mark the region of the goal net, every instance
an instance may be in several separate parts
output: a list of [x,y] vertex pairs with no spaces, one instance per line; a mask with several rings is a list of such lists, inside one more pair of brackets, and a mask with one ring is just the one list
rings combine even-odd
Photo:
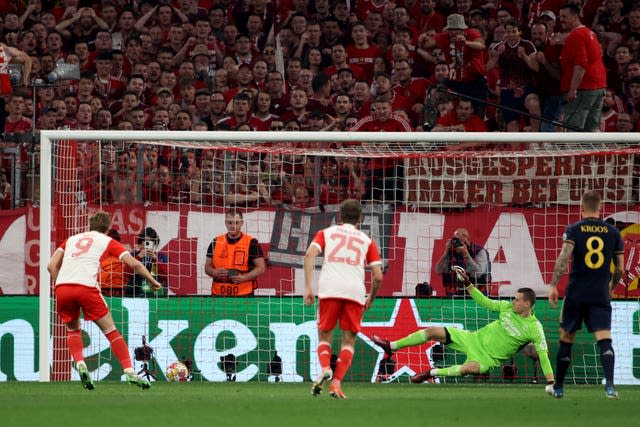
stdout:
[[[616,383],[636,383],[640,361],[634,348],[640,348],[637,328],[640,220],[638,197],[638,139],[625,142],[620,135],[580,134],[536,134],[534,144],[527,134],[230,132],[113,132],[45,131],[41,140],[40,380],[45,381],[78,379],[66,347],[65,329],[56,314],[46,261],[64,238],[87,229],[87,216],[100,209],[112,214],[112,234],[139,257],[151,248],[157,261],[145,260],[164,286],[162,292],[151,292],[136,275],[104,265],[102,290],[119,330],[127,341],[137,371],[163,381],[168,364],[186,360],[195,381],[309,381],[320,373],[317,360],[316,306],[303,305],[304,277],[302,267],[304,254],[316,232],[336,222],[339,203],[346,198],[360,199],[365,210],[361,226],[376,242],[383,258],[384,282],[378,299],[365,315],[347,381],[407,381],[410,375],[435,367],[464,363],[464,355],[434,342],[399,351],[389,358],[370,340],[373,334],[395,340],[426,326],[437,325],[475,330],[498,318],[463,293],[439,265],[455,230],[466,229],[473,244],[473,255],[486,258],[486,270],[476,278],[477,284],[491,298],[512,298],[520,287],[532,287],[539,297],[534,312],[544,325],[552,361],[557,351],[559,310],[551,309],[545,298],[565,226],[580,219],[579,200],[585,189],[597,190],[604,196],[604,217],[620,229],[625,239],[625,275],[615,290],[613,340],[617,358]],[[252,296],[212,296],[212,279],[204,273],[207,251],[215,237],[226,233],[224,214],[230,207],[244,214],[242,231],[258,239],[267,265]],[[122,371],[105,338],[91,322],[83,322],[84,352],[93,380],[120,380]],[[505,364],[480,377],[461,378],[454,381],[533,382],[543,377],[531,348],[525,348]],[[593,384],[601,380],[597,347],[587,332],[579,335],[568,381]],[[483,144],[482,150],[452,150],[458,142]],[[338,354],[340,333],[335,333],[332,349]]]

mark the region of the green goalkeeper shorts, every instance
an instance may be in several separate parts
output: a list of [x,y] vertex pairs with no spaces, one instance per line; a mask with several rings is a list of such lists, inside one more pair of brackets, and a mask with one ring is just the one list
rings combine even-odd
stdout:
[[448,347],[460,352],[465,353],[466,356],[465,363],[472,362],[477,362],[480,366],[480,373],[484,373],[498,366],[500,366],[501,362],[487,355],[480,342],[477,333],[455,328],[447,328],[451,338],[451,342]]

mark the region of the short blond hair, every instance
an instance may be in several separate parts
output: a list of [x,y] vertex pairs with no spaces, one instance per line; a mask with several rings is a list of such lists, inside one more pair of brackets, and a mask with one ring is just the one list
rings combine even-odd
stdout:
[[601,196],[597,191],[593,190],[588,190],[583,194],[581,202],[584,211],[592,213],[596,213],[600,211],[601,200]]
[[103,211],[98,211],[89,217],[89,231],[97,231],[102,233],[106,233],[109,229],[111,224],[111,218],[109,214]]

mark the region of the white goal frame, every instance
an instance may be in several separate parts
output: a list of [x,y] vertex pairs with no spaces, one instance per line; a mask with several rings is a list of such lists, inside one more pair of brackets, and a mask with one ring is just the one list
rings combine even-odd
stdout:
[[[468,143],[525,143],[552,144],[565,153],[585,149],[613,150],[640,146],[640,133],[510,133],[420,132],[410,133],[398,132],[378,133],[356,132],[247,132],[225,131],[205,132],[183,131],[115,131],[45,130],[40,133],[40,227],[39,278],[40,282],[39,305],[39,382],[50,382],[51,335],[50,331],[51,319],[50,305],[51,299],[47,264],[52,252],[50,239],[52,228],[52,140],[94,141],[103,140],[157,141],[166,145],[175,140],[201,143],[214,142],[230,146],[237,143],[239,148],[245,143],[286,142],[357,142],[372,143],[372,154],[389,155],[444,151],[449,144]],[[315,154],[336,155],[336,150],[323,149],[322,144],[304,151]],[[533,151],[513,151],[514,156],[531,155]],[[344,150],[344,156],[350,155],[349,150]]]

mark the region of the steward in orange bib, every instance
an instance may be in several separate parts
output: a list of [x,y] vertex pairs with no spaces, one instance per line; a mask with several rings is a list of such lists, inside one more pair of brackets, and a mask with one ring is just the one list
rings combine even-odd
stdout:
[[252,295],[257,285],[257,278],[265,272],[265,261],[261,246],[256,239],[249,235],[241,232],[243,221],[242,213],[238,211],[228,211],[225,216],[225,222],[227,233],[216,237],[209,246],[206,254],[205,273],[213,278],[212,289],[212,295],[225,296],[243,296]]
[[[101,262],[100,266],[99,281],[102,293],[107,296],[123,296],[123,290],[125,285],[128,281],[129,275],[124,272],[123,265],[119,258],[114,256],[106,256]],[[117,241],[120,242],[121,238],[118,231],[112,228],[107,233],[108,236]]]

